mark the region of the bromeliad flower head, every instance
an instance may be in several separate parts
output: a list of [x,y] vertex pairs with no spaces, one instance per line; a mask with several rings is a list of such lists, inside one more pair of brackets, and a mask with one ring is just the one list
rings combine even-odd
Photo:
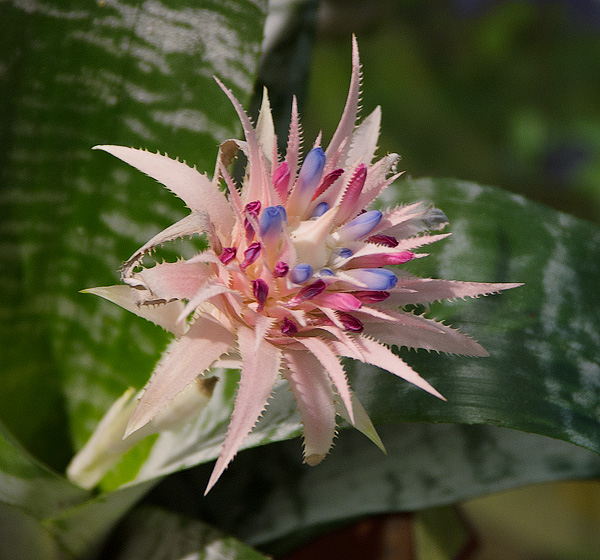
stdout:
[[[379,108],[356,126],[361,78],[357,44],[353,39],[351,86],[341,120],[329,145],[323,148],[319,138],[303,159],[300,154],[301,130],[295,99],[285,157],[278,152],[267,94],[255,127],[231,92],[218,82],[239,114],[246,141],[228,140],[221,145],[213,180],[180,162],[158,154],[118,146],[98,146],[159,181],[186,202],[192,213],[152,238],[123,265],[122,285],[89,290],[157,323],[176,335],[178,341],[170,353],[157,367],[128,423],[127,435],[142,428],[171,403],[176,396],[225,355],[239,362],[241,378],[227,435],[206,491],[214,485],[262,414],[278,376],[284,375],[295,395],[304,428],[305,462],[314,466],[324,458],[333,443],[337,413],[380,444],[368,417],[350,387],[340,357],[347,357],[380,367],[443,399],[437,391],[390,350],[391,344],[478,356],[487,355],[484,349],[470,338],[435,321],[400,310],[402,306],[441,299],[481,295],[516,286],[512,284],[486,284],[423,279],[386,267],[405,263],[419,256],[413,250],[448,236],[423,233],[446,225],[444,214],[421,203],[380,211],[368,207],[399,175],[394,170],[398,155],[392,153],[373,163],[380,126]],[[205,233],[210,248],[189,259],[145,268],[141,259],[161,243],[197,233]],[[228,170],[238,151],[245,153],[248,163],[243,183],[237,185]]]

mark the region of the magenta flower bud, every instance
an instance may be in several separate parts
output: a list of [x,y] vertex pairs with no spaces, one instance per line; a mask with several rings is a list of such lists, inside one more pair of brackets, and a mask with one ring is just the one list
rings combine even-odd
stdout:
[[322,280],[316,280],[316,281],[304,287],[299,291],[297,295],[292,298],[288,303],[291,306],[297,305],[303,302],[313,298],[321,294],[327,287],[326,283]]
[[282,261],[279,261],[275,266],[273,270],[273,273],[274,277],[278,278],[286,276],[289,270],[289,268],[288,264]]
[[344,312],[340,312],[338,317],[345,329],[351,332],[362,332],[364,329],[363,323],[358,319],[352,315]]
[[260,212],[261,206],[261,202],[258,200],[248,203],[245,207],[245,211],[255,217],[257,217],[259,212]]
[[388,290],[394,287],[398,280],[394,273],[389,270],[381,268],[366,268],[364,269],[353,269],[345,271],[345,274],[352,277],[364,285],[370,290]]
[[220,256],[219,257],[220,261],[225,265],[232,261],[235,257],[237,252],[237,248],[235,247],[227,247],[229,248],[224,248]]
[[298,284],[303,284],[312,276],[313,272],[313,267],[306,263],[300,263],[293,268],[290,272],[290,279],[293,283]]
[[243,270],[244,269],[249,266],[256,261],[260,253],[261,249],[261,243],[255,242],[248,247],[244,253],[244,259],[240,266]]
[[285,316],[282,322],[281,331],[284,335],[293,336],[298,332],[298,328],[295,322],[291,320],[286,317]]
[[289,167],[287,162],[282,162],[275,171],[273,175],[273,182],[274,188],[277,193],[283,202],[287,200],[289,184],[290,174]]
[[389,265],[394,265],[403,264],[412,260],[416,255],[410,251],[402,251],[397,253],[385,253],[366,255],[357,258],[352,261],[352,265],[358,268],[377,268]]
[[372,236],[367,239],[368,242],[389,247],[394,247],[398,246],[399,242],[395,237],[387,235],[377,234]]
[[269,289],[267,284],[264,280],[260,278],[252,282],[253,293],[258,305],[258,311],[262,311],[264,307],[266,300],[268,296]]
[[280,205],[276,206],[271,206],[264,209],[261,215],[259,225],[261,237],[265,243],[273,244],[279,241],[283,228],[283,223],[287,222],[286,212],[283,206]]
[[353,295],[360,301],[364,303],[377,303],[383,301],[389,297],[391,293],[384,291],[367,291],[365,290],[363,291],[352,292]]
[[345,225],[338,231],[340,240],[349,241],[359,240],[367,235],[378,225],[382,218],[382,213],[377,210],[371,210],[361,214]]

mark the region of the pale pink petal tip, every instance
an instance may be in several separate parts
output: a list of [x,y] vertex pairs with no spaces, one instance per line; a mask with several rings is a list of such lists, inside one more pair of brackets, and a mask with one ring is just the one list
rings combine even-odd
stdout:
[[313,454],[311,455],[306,457],[304,462],[310,466],[316,466],[321,463],[326,456],[326,455]]

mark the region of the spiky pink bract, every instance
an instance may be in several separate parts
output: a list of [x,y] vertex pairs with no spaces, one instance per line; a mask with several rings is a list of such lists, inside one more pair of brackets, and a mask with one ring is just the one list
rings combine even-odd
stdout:
[[[380,108],[356,125],[361,77],[357,43],[353,40],[351,87],[341,121],[327,149],[316,146],[300,161],[301,130],[294,100],[286,158],[278,154],[267,95],[255,128],[232,93],[219,83],[239,114],[246,141],[226,141],[219,150],[216,173],[212,180],[183,163],[158,154],[117,146],[97,146],[163,183],[187,204],[192,213],[150,240],[125,263],[122,272],[123,285],[89,290],[161,325],[179,338],[176,346],[155,370],[130,420],[127,434],[138,430],[169,405],[174,397],[225,354],[235,355],[241,362],[241,379],[228,432],[206,491],[217,481],[264,410],[275,382],[281,374],[288,380],[296,398],[304,428],[305,461],[313,466],[322,460],[333,443],[336,412],[378,442],[371,422],[350,388],[340,357],[347,357],[380,367],[443,399],[439,393],[389,349],[390,344],[484,357],[487,352],[472,339],[436,321],[399,310],[403,305],[445,298],[471,297],[511,288],[518,284],[486,284],[424,279],[405,274],[399,279],[386,265],[405,263],[414,257],[413,249],[446,237],[420,233],[446,224],[442,213],[419,203],[382,212],[366,209],[399,175],[392,174],[398,157],[395,153],[373,163],[379,132]],[[142,257],[164,242],[196,233],[206,233],[210,248],[188,260],[142,268]],[[237,186],[227,170],[239,149],[249,158],[244,183]]]

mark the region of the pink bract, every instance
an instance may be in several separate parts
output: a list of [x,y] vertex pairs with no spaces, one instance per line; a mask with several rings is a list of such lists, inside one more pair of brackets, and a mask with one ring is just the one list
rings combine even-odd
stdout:
[[[330,450],[336,430],[336,413],[365,433],[374,434],[373,426],[349,385],[340,357],[347,357],[380,367],[440,398],[444,397],[389,349],[390,344],[477,356],[488,355],[484,349],[470,338],[438,322],[400,310],[407,304],[488,294],[519,285],[460,282],[419,278],[386,266],[406,262],[417,256],[412,250],[447,236],[425,234],[435,223],[438,230],[440,213],[421,202],[380,212],[368,207],[399,175],[394,172],[398,156],[392,153],[373,163],[378,139],[381,113],[378,107],[357,126],[361,76],[357,43],[353,40],[351,87],[339,125],[326,149],[316,144],[302,160],[300,155],[301,129],[294,99],[286,155],[279,155],[267,93],[255,127],[231,92],[219,83],[240,117],[246,141],[228,140],[221,145],[213,180],[182,162],[146,151],[116,146],[97,146],[159,181],[185,202],[191,213],[150,240],[123,265],[122,285],[90,290],[162,326],[178,338],[176,345],[154,372],[130,420],[127,435],[139,429],[169,405],[170,401],[226,354],[241,362],[241,378],[227,435],[207,488],[207,493],[221,475],[261,416],[279,375],[287,379],[295,395],[304,428],[305,462],[316,466]],[[155,247],[173,239],[198,233],[206,234],[210,248],[190,259],[143,268],[141,259]],[[239,150],[245,153],[248,161],[244,182],[237,186],[228,169]]]

